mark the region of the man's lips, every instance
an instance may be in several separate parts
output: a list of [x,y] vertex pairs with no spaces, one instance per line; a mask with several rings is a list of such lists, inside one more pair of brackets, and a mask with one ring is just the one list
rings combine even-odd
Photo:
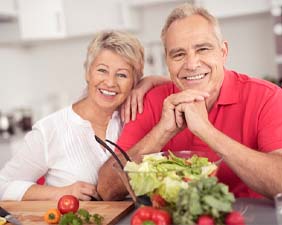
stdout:
[[191,80],[192,81],[196,80],[200,80],[204,78],[208,73],[198,73],[200,74],[185,76],[186,77],[182,77],[182,79]]

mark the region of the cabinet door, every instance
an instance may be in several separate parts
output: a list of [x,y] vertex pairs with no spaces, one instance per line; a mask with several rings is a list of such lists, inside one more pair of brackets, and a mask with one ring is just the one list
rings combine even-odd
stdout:
[[62,5],[62,0],[18,0],[19,6],[18,4],[19,14],[19,27],[22,40],[43,39],[48,39],[64,37],[66,33],[64,17]]
[[16,8],[16,4],[15,0],[1,0],[0,3],[0,21],[4,21],[12,19],[15,19],[17,15]]
[[63,5],[66,22],[66,26],[67,34],[71,36],[81,35],[86,34],[91,34],[98,31],[106,29],[127,29],[127,24],[124,18],[126,11],[126,5],[126,0],[108,0],[104,1],[88,0],[78,1],[68,0],[64,0]]

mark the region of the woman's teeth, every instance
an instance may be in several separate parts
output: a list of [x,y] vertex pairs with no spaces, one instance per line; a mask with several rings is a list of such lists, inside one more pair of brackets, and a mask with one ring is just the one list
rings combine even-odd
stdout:
[[201,79],[205,77],[205,74],[198,74],[200,75],[191,76],[187,76],[186,79],[189,80],[197,80]]
[[104,90],[100,89],[100,92],[105,95],[112,96],[116,95],[118,93],[110,91],[106,90]]

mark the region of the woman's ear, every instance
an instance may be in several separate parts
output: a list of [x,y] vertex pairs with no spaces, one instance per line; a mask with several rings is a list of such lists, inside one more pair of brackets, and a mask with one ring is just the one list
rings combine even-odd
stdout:
[[85,75],[85,79],[87,84],[89,83],[90,77],[90,70],[88,70]]

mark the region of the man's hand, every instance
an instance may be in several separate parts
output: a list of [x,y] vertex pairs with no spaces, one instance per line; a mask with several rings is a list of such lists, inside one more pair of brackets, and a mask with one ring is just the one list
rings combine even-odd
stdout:
[[131,120],[135,120],[136,118],[137,113],[142,113],[143,111],[143,100],[145,95],[149,90],[158,85],[163,84],[169,82],[169,79],[163,76],[147,76],[140,80],[136,87],[132,90],[130,94],[122,105],[121,108],[121,117],[122,121],[126,123],[130,121]]
[[164,100],[162,114],[159,124],[160,125],[161,125],[165,131],[168,131],[176,134],[178,132],[184,128],[186,127],[186,122],[184,116],[185,110],[184,110],[186,105],[199,102],[205,104],[205,99],[210,96],[209,95],[208,93],[194,90],[187,90],[171,95]]
[[205,101],[193,101],[195,102],[187,103],[183,103],[178,105],[175,110],[175,114],[177,119],[177,123],[179,127],[183,123],[180,117],[184,114],[186,124],[190,131],[197,136],[201,138],[202,134],[207,130],[210,123],[208,119],[208,114],[206,106]]

